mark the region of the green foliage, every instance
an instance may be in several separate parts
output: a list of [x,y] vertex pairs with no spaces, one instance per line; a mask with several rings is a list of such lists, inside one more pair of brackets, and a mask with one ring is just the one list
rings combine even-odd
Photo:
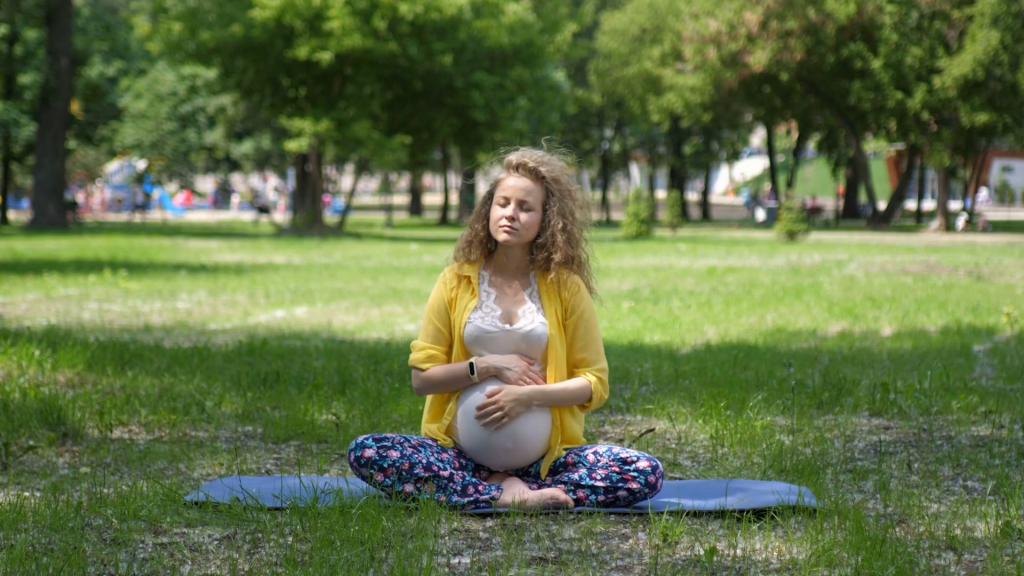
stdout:
[[674,189],[668,190],[666,201],[666,215],[665,222],[674,233],[683,224],[682,207],[683,197],[681,191]]
[[997,203],[1007,205],[1013,204],[1016,198],[1016,193],[1013,187],[1006,178],[1000,178],[995,188],[995,199]]
[[151,171],[162,176],[180,177],[195,173],[225,168],[231,146],[235,144],[234,135],[226,126],[238,104],[231,94],[218,93],[215,70],[194,66],[174,66],[164,62],[158,62],[142,75],[126,82],[122,103],[124,110],[123,120],[118,126],[115,141],[119,150],[150,160]]
[[622,229],[623,236],[628,239],[637,239],[651,236],[653,232],[653,205],[647,191],[637,187],[629,195],[625,218]]
[[793,242],[810,233],[810,226],[806,212],[798,201],[794,199],[790,199],[783,203],[780,208],[778,218],[774,226],[775,232],[782,238],[788,241]]

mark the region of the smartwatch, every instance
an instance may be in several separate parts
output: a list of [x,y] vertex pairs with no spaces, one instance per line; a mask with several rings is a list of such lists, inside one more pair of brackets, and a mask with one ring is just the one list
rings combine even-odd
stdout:
[[479,377],[478,370],[476,362],[476,357],[471,357],[468,362],[468,370],[470,379],[474,383],[479,383]]

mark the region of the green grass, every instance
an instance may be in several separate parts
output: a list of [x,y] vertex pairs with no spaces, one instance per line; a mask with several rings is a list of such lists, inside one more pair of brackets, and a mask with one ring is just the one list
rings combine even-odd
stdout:
[[347,473],[344,452],[354,436],[381,431],[416,433],[422,404],[408,386],[407,352],[433,281],[446,262],[458,230],[405,222],[388,231],[372,220],[355,219],[353,237],[280,237],[252,224],[92,224],[63,235],[0,230],[0,574],[73,573],[491,573],[712,573],[1003,574],[1024,572],[1024,397],[1020,375],[1024,373],[1024,237],[816,231],[802,244],[780,244],[770,232],[695,225],[642,242],[621,241],[615,228],[594,231],[601,322],[612,372],[612,399],[588,420],[588,440],[633,446],[657,454],[671,478],[747,477],[807,484],[825,505],[816,513],[782,511],[765,515],[681,515],[638,517],[525,515],[470,519],[429,504],[413,510],[370,502],[281,512],[185,506],[181,498],[203,481],[226,474]]
[[[828,160],[822,157],[801,161],[794,192],[791,194],[785,187],[791,169],[792,161],[789,156],[779,163],[779,184],[786,192],[787,197],[791,195],[798,198],[808,198],[815,196],[819,198],[833,198],[841,181],[836,180]],[[892,193],[885,158],[871,158],[869,164],[872,180],[879,201],[888,201]],[[743,184],[757,191],[762,191],[771,179],[767,171]],[[861,200],[866,201],[865,193],[861,191]]]

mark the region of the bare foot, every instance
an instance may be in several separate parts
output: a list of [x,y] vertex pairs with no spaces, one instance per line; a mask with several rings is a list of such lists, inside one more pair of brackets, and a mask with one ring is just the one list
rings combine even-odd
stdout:
[[[495,507],[502,508],[514,508],[524,510],[559,509],[570,509],[574,507],[572,499],[562,490],[558,488],[548,488],[536,490],[531,490],[521,479],[506,475],[499,479],[494,476],[488,478],[488,483],[499,483],[503,489],[503,493],[495,503]],[[492,478],[498,480],[492,482]]]

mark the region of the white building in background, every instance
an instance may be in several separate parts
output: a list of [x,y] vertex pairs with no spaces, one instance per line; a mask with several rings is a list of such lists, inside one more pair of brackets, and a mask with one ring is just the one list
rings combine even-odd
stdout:
[[988,153],[982,169],[982,179],[981,184],[988,187],[993,201],[998,204],[1005,205],[1020,206],[1024,205],[1024,152],[996,151]]

